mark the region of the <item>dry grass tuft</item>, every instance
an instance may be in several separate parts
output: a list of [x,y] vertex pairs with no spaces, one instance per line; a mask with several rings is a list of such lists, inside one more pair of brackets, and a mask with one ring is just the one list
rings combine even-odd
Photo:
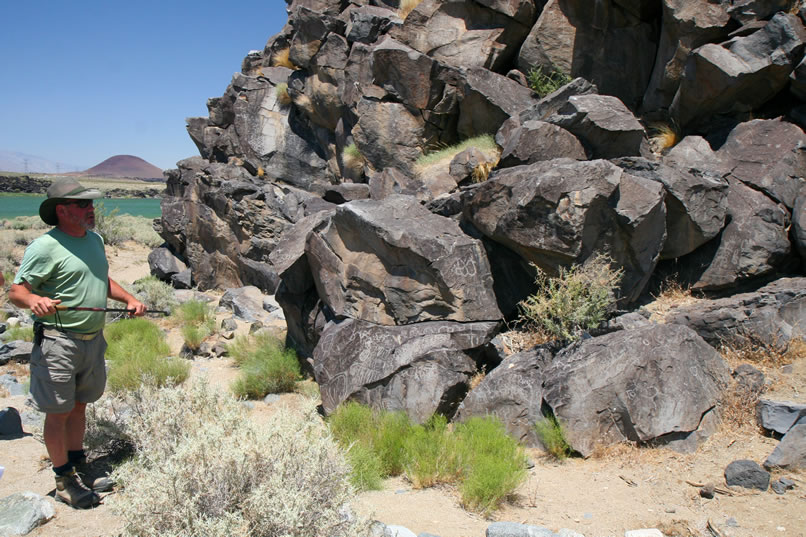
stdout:
[[671,521],[666,521],[651,525],[649,527],[657,528],[664,536],[673,537],[698,537],[703,534],[695,528],[691,527],[688,522],[680,520],[673,520]]
[[284,48],[274,53],[271,57],[271,65],[275,67],[285,67],[293,70],[297,70],[299,68],[289,59],[290,48]]
[[515,354],[535,347],[536,346],[550,342],[554,339],[551,335],[542,330],[536,328],[531,330],[512,329],[500,334],[501,339],[504,345],[504,350],[507,355]]
[[650,126],[650,136],[649,140],[652,151],[657,154],[662,154],[676,145],[681,139],[681,134],[679,128],[673,123],[656,123]]
[[674,280],[668,280],[661,284],[660,293],[656,296],[654,301],[645,307],[651,314],[650,320],[654,322],[663,322],[670,311],[677,307],[688,305],[696,303],[699,299],[693,295],[690,287],[687,287]]
[[719,350],[725,360],[734,367],[742,363],[749,363],[764,369],[776,369],[792,363],[797,359],[806,355],[806,343],[801,339],[792,340],[787,344],[780,342],[775,338],[768,340],[754,333],[745,332],[737,335],[733,341],[723,342]]
[[471,390],[475,389],[483,380],[486,376],[487,372],[485,366],[482,366],[482,368],[478,370],[471,378],[468,384],[468,389]]
[[474,168],[471,175],[471,178],[474,183],[480,183],[486,181],[492,171],[498,164],[498,160],[496,159],[493,161],[486,161],[481,163]]
[[750,389],[737,382],[733,381],[723,393],[719,403],[719,407],[722,424],[722,430],[734,433],[754,433],[760,431],[756,419],[756,409],[761,394]]
[[400,18],[405,20],[406,18],[422,0],[401,0],[400,5],[398,11],[398,15]]

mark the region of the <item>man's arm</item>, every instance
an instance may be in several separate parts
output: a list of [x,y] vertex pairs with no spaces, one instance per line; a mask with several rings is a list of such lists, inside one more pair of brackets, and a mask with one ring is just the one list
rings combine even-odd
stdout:
[[133,316],[143,316],[146,311],[146,306],[129,293],[113,280],[109,277],[108,298],[121,302],[126,303],[127,310],[128,309],[134,310]]
[[61,300],[40,296],[34,293],[31,286],[27,281],[20,284],[13,284],[9,292],[9,298],[13,304],[20,308],[29,309],[38,317],[42,317],[56,313],[55,306],[61,302]]

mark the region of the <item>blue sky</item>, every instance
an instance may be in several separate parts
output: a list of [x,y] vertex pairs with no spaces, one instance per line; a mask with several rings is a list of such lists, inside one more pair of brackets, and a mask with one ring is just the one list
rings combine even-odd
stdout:
[[207,116],[206,99],[221,96],[249,50],[262,49],[269,38],[279,32],[287,20],[285,0],[240,0],[232,3],[204,0],[140,0],[133,2],[91,0],[78,2],[59,0],[8,0],[0,3],[3,30],[0,34],[0,110],[0,150],[26,153],[61,163],[89,167],[117,154],[134,154],[163,169],[175,167],[177,161],[199,153],[185,130],[185,117]]

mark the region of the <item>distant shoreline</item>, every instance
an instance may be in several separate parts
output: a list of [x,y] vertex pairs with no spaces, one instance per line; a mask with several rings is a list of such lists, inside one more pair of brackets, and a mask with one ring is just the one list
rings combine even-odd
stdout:
[[[165,186],[164,180],[154,179],[116,178],[106,178],[89,176],[73,177],[85,186],[99,189],[106,198],[161,198],[164,192]],[[62,176],[54,176],[50,178],[46,178],[40,175],[32,176],[27,174],[17,175],[0,173],[0,193],[45,195],[52,181]]]

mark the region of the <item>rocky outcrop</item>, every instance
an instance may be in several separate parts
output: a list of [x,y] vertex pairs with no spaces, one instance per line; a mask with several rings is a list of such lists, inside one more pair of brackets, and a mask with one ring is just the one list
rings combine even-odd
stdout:
[[[522,384],[482,351],[533,288],[535,266],[550,274],[603,253],[623,272],[618,306],[630,310],[645,295],[653,278],[669,273],[699,292],[725,294],[756,289],[781,275],[801,273],[806,231],[802,190],[804,179],[803,97],[804,20],[781,2],[635,1],[422,0],[408,15],[398,12],[398,1],[288,0],[288,24],[258,52],[250,53],[222,96],[208,100],[209,117],[189,119],[188,131],[201,153],[170,170],[159,231],[171,253],[188,264],[181,280],[202,289],[254,287],[276,296],[288,324],[288,339],[320,382],[327,412],[348,398],[409,412],[420,421],[436,411],[459,417],[490,411],[505,419],[512,435],[533,443],[532,427],[552,401],[559,418],[572,404],[566,391],[572,380],[547,377],[598,354],[599,337],[550,358],[534,350],[503,360],[529,382]],[[702,342],[681,327],[659,328],[634,315],[610,324],[626,363],[652,371],[670,355],[696,353],[708,367],[685,416],[673,424],[664,413],[643,412],[667,399],[624,401],[630,380],[614,379],[608,396],[620,411],[618,424],[573,425],[578,450],[586,453],[598,438],[691,443],[708,429],[721,372]],[[714,309],[675,311],[673,322],[688,324],[710,343],[749,329],[784,341],[798,336],[799,292],[793,281],[748,298],[741,295]],[[476,135],[495,135],[498,150],[465,147],[428,166],[421,159]],[[525,85],[540,72],[577,78],[542,98]],[[663,356],[642,354],[636,339],[643,329],[659,348],[676,343]],[[672,363],[669,377],[652,379],[658,394],[679,386]],[[465,398],[469,378],[483,365],[489,368],[486,380]],[[597,407],[601,401],[586,400],[578,408]]]

